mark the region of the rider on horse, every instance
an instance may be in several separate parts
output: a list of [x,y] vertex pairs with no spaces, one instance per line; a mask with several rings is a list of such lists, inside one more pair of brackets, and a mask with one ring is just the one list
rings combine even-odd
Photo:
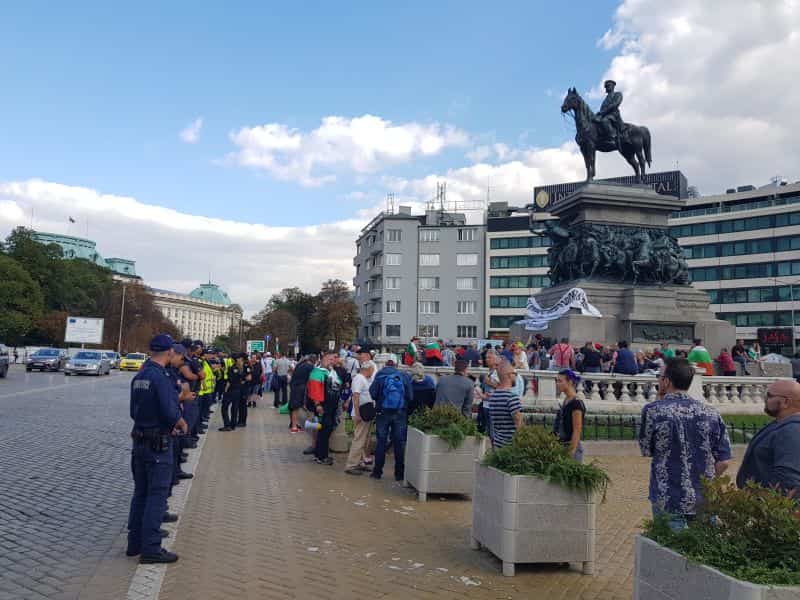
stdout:
[[622,152],[620,138],[624,125],[619,111],[619,107],[623,100],[623,96],[621,92],[614,91],[617,82],[610,80],[605,80],[604,85],[607,95],[603,101],[599,112],[595,115],[594,120],[602,128],[603,136],[615,146],[618,151]]

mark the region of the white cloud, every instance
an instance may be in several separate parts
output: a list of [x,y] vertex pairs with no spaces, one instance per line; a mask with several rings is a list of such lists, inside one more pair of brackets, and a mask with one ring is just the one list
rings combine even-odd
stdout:
[[202,117],[199,117],[193,121],[179,133],[180,139],[186,143],[193,144],[199,142],[200,132],[203,125],[203,121]]
[[[272,293],[294,285],[311,292],[318,290],[322,281],[337,277],[351,283],[353,272],[352,259],[356,234],[365,223],[361,218],[307,227],[276,227],[193,215],[141,202],[134,198],[101,193],[96,190],[37,180],[0,183],[0,236],[5,237],[14,226],[31,224],[28,218],[33,207],[35,218],[34,227],[39,230],[65,233],[69,215],[80,216],[89,226],[88,237],[96,241],[100,255],[125,257],[135,260],[137,272],[150,286],[188,292],[211,275],[248,314],[260,310]],[[198,261],[198,254],[185,252],[188,247],[200,248],[203,259]]]
[[625,97],[621,110],[624,119],[650,127],[653,137],[654,168],[661,170],[678,166],[706,193],[714,193],[734,184],[764,184],[772,175],[781,174],[795,180],[799,175],[800,155],[796,132],[800,129],[800,85],[795,57],[800,56],[800,3],[796,0],[773,0],[762,2],[719,0],[694,1],[626,0],[617,8],[613,26],[598,43],[603,47],[620,49],[603,78],[614,78]]
[[465,146],[469,141],[466,133],[454,127],[436,123],[426,124],[411,122],[397,125],[379,117],[368,114],[353,118],[330,116],[323,118],[320,126],[311,131],[304,132],[280,123],[273,123],[252,127],[245,127],[231,133],[230,138],[238,150],[227,157],[235,164],[262,170],[280,180],[295,181],[307,187],[319,186],[334,181],[338,171],[348,170],[358,174],[374,173],[389,165],[405,162],[417,157],[432,156],[451,146]]

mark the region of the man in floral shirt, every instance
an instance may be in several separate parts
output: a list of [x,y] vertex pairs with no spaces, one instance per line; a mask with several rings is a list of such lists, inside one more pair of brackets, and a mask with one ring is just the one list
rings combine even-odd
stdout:
[[666,513],[670,518],[670,524],[673,529],[680,529],[686,526],[686,521],[694,517],[701,492],[701,478],[710,479],[721,474],[727,469],[731,456],[730,442],[725,425],[716,409],[689,396],[687,392],[694,376],[694,367],[685,359],[669,359],[662,370],[659,380],[659,399],[643,407],[639,443],[643,455],[652,457],[649,497],[653,507],[653,514]]

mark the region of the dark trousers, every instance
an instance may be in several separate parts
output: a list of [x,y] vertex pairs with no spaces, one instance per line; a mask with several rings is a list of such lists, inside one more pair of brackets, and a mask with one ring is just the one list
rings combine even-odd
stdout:
[[274,406],[277,407],[288,402],[288,391],[287,387],[288,383],[288,379],[286,376],[274,375],[275,381]]
[[227,381],[222,379],[218,381],[215,386],[214,402],[221,402],[223,398],[225,388]]
[[167,499],[173,477],[173,443],[165,452],[154,452],[146,443],[138,442],[134,444],[131,463],[134,482],[134,493],[131,501],[128,524],[128,551],[140,551],[144,555],[155,555],[161,551],[161,539],[160,530],[163,516],[167,506]]
[[404,478],[404,456],[407,431],[407,420],[405,408],[398,410],[383,410],[376,417],[376,429],[377,443],[375,452],[373,476],[378,477],[382,476],[385,463],[387,444],[390,437],[394,448],[395,470],[395,479],[401,482]]
[[194,400],[189,401],[184,403],[184,419],[186,420],[189,430],[189,436],[197,436],[197,428],[200,412],[200,405],[202,402],[202,397],[198,395]]
[[213,399],[213,392],[199,397],[201,402],[200,411],[200,420],[207,421],[210,416],[210,407],[212,403]]
[[315,449],[315,457],[321,460],[327,458],[329,454],[329,443],[331,435],[336,426],[335,417],[335,410],[331,410],[323,413],[321,420],[322,427],[317,433]]
[[221,409],[224,427],[235,427],[238,421],[239,403],[239,399],[241,395],[240,388],[234,388],[228,390],[223,397]]
[[235,421],[237,425],[246,425],[248,413],[248,408],[247,403],[249,398],[250,386],[246,386],[241,389],[241,393],[238,400],[238,417]]

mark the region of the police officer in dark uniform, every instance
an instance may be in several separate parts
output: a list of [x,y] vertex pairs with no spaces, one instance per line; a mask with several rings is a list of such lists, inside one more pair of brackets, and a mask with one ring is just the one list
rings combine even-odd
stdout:
[[223,432],[234,431],[239,422],[239,406],[242,396],[242,390],[245,385],[244,362],[243,355],[233,353],[232,357],[235,361],[227,371],[228,377],[221,407],[223,426],[218,430]]
[[177,560],[177,555],[162,548],[160,526],[166,511],[166,503],[172,477],[173,463],[172,434],[188,433],[188,425],[180,415],[178,391],[166,371],[173,354],[173,340],[168,334],[158,334],[150,342],[151,357],[133,379],[131,385],[130,416],[135,421],[131,434],[133,440],[132,459],[132,469],[134,481],[134,492],[129,512],[127,556],[140,555],[140,563],[171,563]]
[[[173,382],[179,395],[180,404],[182,415],[184,403],[195,401],[197,396],[190,389],[189,383],[185,377],[192,375],[185,362],[187,352],[187,348],[181,344],[173,344],[173,355],[167,368],[167,374]],[[180,464],[186,460],[187,456],[182,450],[181,445],[182,436],[173,439],[173,454],[174,458],[172,486],[176,485],[181,479],[190,479],[192,475],[182,471]]]

